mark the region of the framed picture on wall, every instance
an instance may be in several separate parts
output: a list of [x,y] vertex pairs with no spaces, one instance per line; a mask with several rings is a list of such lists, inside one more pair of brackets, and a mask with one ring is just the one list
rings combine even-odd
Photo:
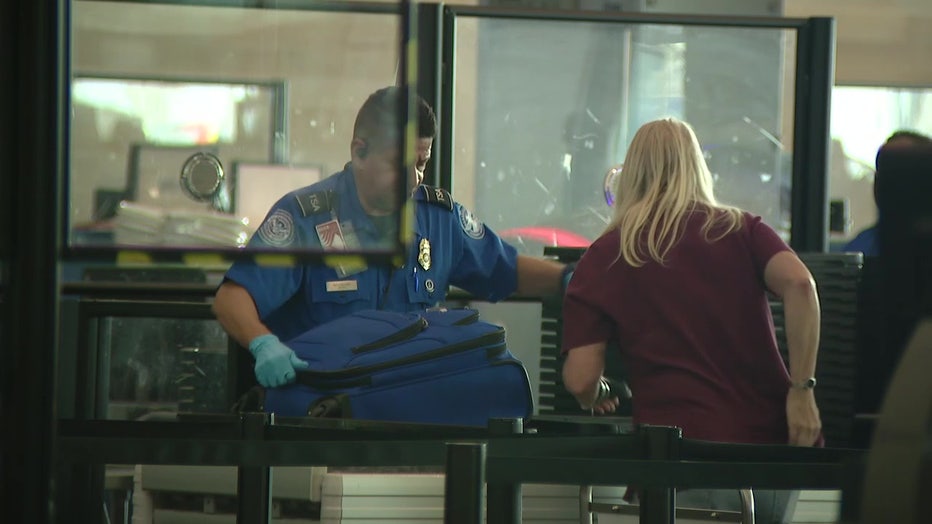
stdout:
[[248,219],[250,229],[255,230],[262,222],[272,205],[289,192],[312,184],[320,180],[323,175],[322,167],[317,165],[303,165],[248,163],[238,163],[233,167],[232,188],[232,206],[234,215]]

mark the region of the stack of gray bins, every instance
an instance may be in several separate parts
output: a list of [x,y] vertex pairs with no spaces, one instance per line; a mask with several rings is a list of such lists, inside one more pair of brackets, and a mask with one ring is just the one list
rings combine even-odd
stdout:
[[575,400],[566,390],[562,381],[562,360],[560,356],[562,336],[562,320],[561,316],[562,304],[558,301],[547,300],[542,303],[541,320],[540,381],[537,412],[542,415],[555,414],[580,414],[580,409],[578,404]]
[[[826,445],[832,447],[850,447],[854,420],[858,368],[857,347],[857,300],[863,257],[860,253],[803,253],[800,257],[812,273],[817,285],[820,299],[822,317],[816,375],[818,382],[815,392],[821,416]],[[776,329],[778,344],[784,360],[788,362],[784,324],[784,314],[782,302],[772,299],[770,303]]]

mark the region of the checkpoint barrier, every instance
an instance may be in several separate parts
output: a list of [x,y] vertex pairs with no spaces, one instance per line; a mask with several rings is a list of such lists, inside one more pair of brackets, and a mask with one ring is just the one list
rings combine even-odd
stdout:
[[[262,413],[246,413],[238,415],[185,415],[169,421],[58,420],[57,457],[60,477],[74,483],[59,503],[62,514],[89,515],[100,507],[94,494],[93,474],[105,464],[130,464],[224,466],[237,466],[237,523],[268,523],[271,507],[271,466],[329,466],[338,467],[443,466],[446,459],[446,443],[451,442],[522,438],[511,433],[517,422],[510,420],[492,420],[487,428],[366,421],[345,419],[279,418]],[[630,422],[620,418],[595,419],[583,416],[587,424],[575,423],[573,417],[542,417],[533,422],[530,430],[567,438],[592,435],[618,435],[630,428]],[[511,492],[497,495],[502,500],[508,500]],[[495,498],[496,489],[491,485],[488,492]]]
[[198,419],[172,422],[106,421],[59,421],[58,460],[67,467],[94,464],[172,464],[237,466],[237,522],[268,523],[271,504],[270,466],[446,466],[445,523],[481,522],[484,495],[481,486],[487,481],[488,504],[485,512],[488,524],[521,522],[521,484],[526,482],[589,485],[636,485],[642,488],[640,519],[646,523],[673,522],[675,493],[672,487],[734,488],[837,489],[861,478],[862,450],[798,448],[717,444],[682,439],[677,428],[647,427],[631,432],[629,422],[619,418],[570,417],[493,421],[488,429],[325,419],[276,419],[265,414],[249,413],[241,415],[203,416]]
[[[753,491],[749,488],[738,489],[741,505],[740,511],[729,511],[683,507],[674,507],[674,518],[685,518],[693,522],[738,522],[742,524],[755,524],[754,499]],[[581,486],[580,491],[580,517],[579,524],[594,524],[593,515],[640,515],[640,503],[619,505],[593,502],[592,495],[593,491],[592,486]]]
[[[493,484],[518,486],[522,483],[597,485],[636,485],[641,489],[640,522],[648,524],[671,523],[675,521],[675,488],[844,489],[861,480],[865,454],[863,450],[716,443],[683,439],[678,428],[645,426],[628,435],[563,438],[540,435],[517,440],[498,439],[479,442],[449,444],[446,477],[446,523],[479,523],[463,515],[472,515],[470,508],[482,507],[482,492],[461,487],[481,485],[478,478]],[[503,501],[489,495],[486,512],[489,523],[520,523],[520,501]],[[475,464],[479,457],[484,457],[484,466]]]

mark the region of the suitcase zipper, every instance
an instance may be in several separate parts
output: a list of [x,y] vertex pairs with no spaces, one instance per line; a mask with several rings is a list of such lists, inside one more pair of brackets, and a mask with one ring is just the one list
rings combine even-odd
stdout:
[[463,325],[472,324],[476,322],[479,318],[479,311],[473,311],[470,315],[459,320],[453,323],[452,325],[459,326]]
[[334,371],[299,371],[298,376],[298,381],[303,384],[314,387],[328,388],[343,387],[339,384],[322,385],[312,383],[313,379],[334,380],[359,379],[363,376],[394,367],[417,363],[466,351],[484,346],[493,345],[486,351],[487,357],[491,358],[501,353],[505,348],[505,333],[502,329],[465,342],[415,355],[379,364],[350,368]]
[[419,318],[418,321],[408,326],[403,329],[383,338],[351,349],[352,354],[357,354],[378,349],[389,346],[413,337],[427,328],[427,321],[423,318]]

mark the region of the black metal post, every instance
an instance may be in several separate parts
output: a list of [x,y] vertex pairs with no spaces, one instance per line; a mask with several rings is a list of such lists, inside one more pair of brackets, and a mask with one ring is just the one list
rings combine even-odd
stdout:
[[57,254],[60,240],[61,184],[67,154],[66,123],[68,61],[67,56],[68,1],[51,0],[38,2],[4,2],[0,8],[0,55],[3,83],[0,147],[0,175],[4,180],[5,204],[0,226],[6,229],[4,251],[3,317],[0,321],[0,424],[4,433],[0,443],[0,483],[2,494],[0,509],[4,522],[49,523],[54,519],[55,405],[56,350],[58,343],[58,279]]
[[[663,488],[646,488],[641,491],[639,512],[641,524],[673,524],[675,520],[675,490],[673,486]],[[674,460],[678,458],[678,441],[683,437],[680,428],[661,426],[644,426],[639,429],[644,439],[644,443],[647,459],[664,460]]]
[[112,366],[111,359],[113,348],[114,319],[110,317],[95,318],[97,337],[91,349],[96,367],[94,386],[94,410],[93,419],[107,419],[110,397],[110,371]]
[[[432,107],[440,119],[443,112],[441,96],[441,89],[442,5],[438,3],[420,3],[417,10],[418,60],[418,69],[417,90],[419,95]],[[438,134],[434,139],[432,159],[427,166],[423,182],[430,185],[440,185],[440,169],[442,154],[442,139]]]
[[57,372],[58,376],[57,382],[58,392],[56,403],[57,414],[58,418],[76,418],[75,401],[78,397],[78,389],[85,384],[79,381],[79,345],[77,335],[80,331],[79,322],[80,300],[75,297],[63,297],[60,303],[60,341]]
[[[240,466],[238,470],[237,487],[237,524],[269,524],[271,517],[271,468],[267,466]],[[266,413],[246,413],[240,415],[241,433],[243,438],[247,439],[260,440],[265,438],[265,428],[270,419]]]
[[[109,374],[109,358],[102,355],[102,346],[110,344],[111,333],[108,328],[111,319],[96,317],[87,314],[88,304],[79,301],[70,308],[75,310],[76,320],[74,365],[75,387],[72,395],[60,391],[61,402],[69,405],[59,409],[59,418],[72,418],[76,420],[106,420],[107,401],[109,388],[101,385],[101,381],[109,381],[109,377],[100,377]],[[104,520],[103,508],[105,475],[105,465],[96,463],[63,463],[59,468],[55,479],[56,491],[57,522],[66,523],[73,519],[73,515],[80,515],[89,521],[100,522]],[[102,357],[107,359],[107,365],[101,363]],[[59,388],[63,384],[59,378]]]
[[[246,349],[233,339],[228,337],[227,350],[227,405],[232,406],[236,405],[243,399],[248,405],[253,398],[246,398],[246,394],[258,385],[254,371],[254,360]],[[250,411],[253,406],[245,405],[239,405],[240,411]]]
[[440,169],[438,185],[452,192],[453,188],[453,170],[454,116],[455,82],[456,23],[455,16],[449,8],[444,8],[442,23],[442,32],[441,36],[442,48],[440,113],[438,113],[440,122],[439,142],[440,160],[438,164]]
[[797,39],[793,151],[792,199],[791,208],[791,246],[799,252],[824,252],[827,247],[828,208],[827,185],[829,171],[830,115],[831,91],[834,83],[835,43],[835,24],[833,18],[811,18],[805,26],[799,29]]
[[482,520],[483,497],[485,476],[486,443],[448,443],[445,475],[444,524],[480,524]]
[[[522,520],[522,487],[520,483],[504,482],[499,482],[489,478],[487,485],[487,524],[520,524]],[[524,419],[494,419],[489,422],[489,431],[492,436],[499,436],[524,433]]]

